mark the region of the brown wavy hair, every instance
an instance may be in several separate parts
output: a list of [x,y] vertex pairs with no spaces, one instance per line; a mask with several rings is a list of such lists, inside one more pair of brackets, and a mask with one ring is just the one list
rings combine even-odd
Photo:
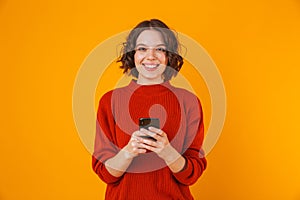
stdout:
[[177,38],[174,33],[166,24],[161,21],[157,19],[152,19],[150,20],[142,21],[130,32],[127,38],[125,43],[123,43],[123,47],[121,51],[121,55],[117,61],[123,63],[120,67],[123,71],[123,73],[128,73],[133,76],[137,78],[138,76],[138,72],[135,65],[134,58],[135,53],[136,41],[138,37],[143,31],[148,30],[155,30],[161,33],[163,39],[166,46],[166,56],[168,61],[166,70],[163,72],[164,81],[168,81],[179,72],[183,64],[183,58],[178,54],[179,47],[179,43]]

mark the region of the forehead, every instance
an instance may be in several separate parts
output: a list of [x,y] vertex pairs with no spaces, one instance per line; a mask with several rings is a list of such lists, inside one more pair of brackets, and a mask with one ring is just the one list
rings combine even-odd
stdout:
[[160,32],[155,30],[146,30],[142,32],[141,32],[136,41],[136,45],[142,44],[144,45],[151,46],[155,46],[164,44],[164,41],[162,36]]

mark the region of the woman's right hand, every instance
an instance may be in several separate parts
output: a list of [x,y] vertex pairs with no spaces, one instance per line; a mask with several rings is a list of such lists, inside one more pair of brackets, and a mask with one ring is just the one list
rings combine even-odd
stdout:
[[128,159],[133,158],[139,155],[140,154],[146,153],[147,150],[142,147],[142,143],[139,138],[141,136],[145,136],[145,134],[138,130],[134,132],[133,133],[128,143],[123,149],[125,153],[126,158]]
[[141,132],[139,130],[134,132],[133,133],[127,145],[117,154],[113,157],[109,159],[105,162],[105,165],[107,169],[110,174],[116,177],[119,177],[123,175],[126,171],[128,167],[131,163],[134,157],[138,156],[139,154],[146,153],[146,149],[143,148],[141,142],[138,138],[141,136],[145,136],[145,134]]

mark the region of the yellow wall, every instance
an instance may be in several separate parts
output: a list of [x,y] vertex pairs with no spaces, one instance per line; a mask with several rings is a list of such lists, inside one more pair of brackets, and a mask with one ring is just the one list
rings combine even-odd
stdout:
[[299,126],[300,100],[300,4],[299,0],[231,1],[171,1],[100,1],[93,0],[85,1],[40,1],[36,0],[22,1],[0,0],[0,38],[1,94],[0,179],[0,200],[28,199],[33,200],[74,199],[100,199],[104,196],[105,186],[92,171],[90,155],[79,138],[73,121],[72,110],[72,93],[74,81],[81,64],[90,51],[102,41],[113,35],[131,28],[142,19],[160,18],[176,30],[186,34],[198,41],[210,54],[218,66],[223,78],[227,95],[227,116],[223,132],[216,146],[208,156],[208,169],[198,182],[191,188],[196,199],[214,200],[218,199],[245,200],[260,200],[271,199],[300,200],[300,130]]

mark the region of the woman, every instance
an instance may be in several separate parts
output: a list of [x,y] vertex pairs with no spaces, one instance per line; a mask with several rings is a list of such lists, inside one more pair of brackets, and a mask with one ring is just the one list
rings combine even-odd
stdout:
[[[128,86],[110,91],[101,97],[97,114],[97,127],[92,165],[95,172],[107,185],[105,198],[110,200],[125,199],[133,200],[152,199],[158,200],[173,199],[187,200],[193,199],[188,186],[195,183],[206,168],[206,160],[201,149],[204,135],[202,112],[201,106],[197,97],[186,90],[172,86],[169,81],[180,69],[183,63],[183,59],[178,53],[178,41],[174,33],[161,20],[154,19],[139,23],[130,33],[124,46],[120,61],[124,71],[137,79],[132,80]],[[139,118],[159,118],[161,127],[139,128]]]

